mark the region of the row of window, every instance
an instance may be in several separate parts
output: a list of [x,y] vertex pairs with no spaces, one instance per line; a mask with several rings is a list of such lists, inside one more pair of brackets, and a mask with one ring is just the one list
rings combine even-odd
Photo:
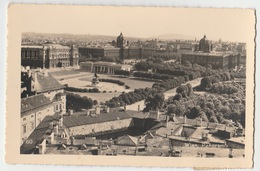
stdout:
[[[34,130],[36,125],[34,121],[31,121],[27,127],[27,124],[22,125],[22,133],[25,134],[28,132],[30,132]],[[37,121],[39,124],[41,122],[41,118],[38,118]]]

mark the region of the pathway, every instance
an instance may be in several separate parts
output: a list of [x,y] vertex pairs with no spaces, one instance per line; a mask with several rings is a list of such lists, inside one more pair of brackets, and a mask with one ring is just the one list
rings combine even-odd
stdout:
[[[139,101],[133,104],[129,105],[126,106],[127,110],[132,110],[137,111],[138,109],[138,105],[140,105],[140,110],[143,110],[145,106],[144,101],[144,100],[140,101]],[[192,87],[198,86],[199,85],[202,78],[198,78],[193,80],[192,80],[185,83],[182,85],[185,85],[189,83],[190,83]],[[169,97],[170,97],[175,95],[176,93],[176,89],[178,88],[174,88],[170,90],[169,90],[164,93],[166,101]],[[122,106],[121,108],[123,108]]]

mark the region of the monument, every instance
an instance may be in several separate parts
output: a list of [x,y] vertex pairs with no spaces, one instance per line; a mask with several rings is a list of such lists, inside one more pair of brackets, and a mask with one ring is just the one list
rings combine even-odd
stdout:
[[91,86],[94,87],[99,87],[99,78],[96,73],[95,73],[93,77],[91,82],[92,82]]

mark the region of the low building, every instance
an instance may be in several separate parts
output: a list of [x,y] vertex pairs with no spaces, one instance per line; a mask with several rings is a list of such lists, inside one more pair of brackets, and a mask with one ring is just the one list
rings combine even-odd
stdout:
[[111,132],[122,129],[126,128],[131,127],[132,121],[132,116],[127,113],[128,112],[122,111],[113,111],[113,112],[97,114],[90,114],[88,115],[87,113],[84,115],[76,113],[71,115],[64,115],[63,118],[63,124],[66,128],[68,133],[73,136],[80,135],[93,135],[98,134],[103,132],[107,132],[111,131]]
[[80,70],[83,71],[91,72],[96,73],[113,74],[115,74],[115,71],[118,70],[123,70],[128,71],[132,70],[132,66],[130,65],[122,64],[118,64],[111,62],[81,62],[80,65]]

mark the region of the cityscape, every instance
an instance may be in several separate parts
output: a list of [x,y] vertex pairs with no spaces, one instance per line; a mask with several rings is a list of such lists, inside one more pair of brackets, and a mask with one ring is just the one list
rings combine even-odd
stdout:
[[141,38],[129,37],[120,30],[116,36],[37,33],[33,32],[26,32],[22,34],[21,47],[21,85],[20,154],[104,155],[119,156],[123,155],[138,156],[229,158],[245,158],[245,99],[246,77],[246,43],[207,39],[207,35],[192,39],[188,36],[173,34],[177,38]]

